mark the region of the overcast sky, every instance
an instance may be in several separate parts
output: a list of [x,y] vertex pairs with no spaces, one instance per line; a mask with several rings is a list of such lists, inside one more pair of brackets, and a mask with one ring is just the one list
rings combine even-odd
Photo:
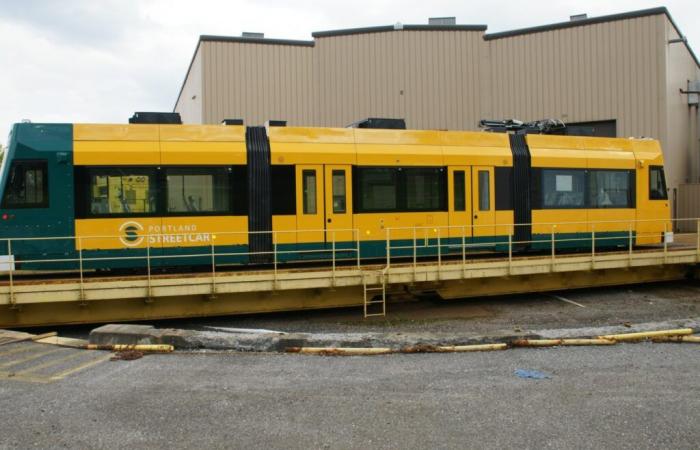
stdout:
[[455,16],[460,24],[485,24],[493,32],[565,21],[573,14],[588,13],[589,17],[661,6],[667,7],[696,52],[700,52],[700,3],[696,0],[668,0],[665,4],[640,0],[507,1],[499,0],[473,2],[462,0],[370,0],[335,1],[325,0],[231,0],[227,1],[205,0],[0,0],[0,143],[4,144],[12,123],[27,119],[37,122],[108,122],[125,123],[134,111],[171,111],[187,69],[199,35],[206,34],[239,36],[242,31],[264,32],[266,37],[310,40],[312,31],[402,23],[427,23],[427,17]]

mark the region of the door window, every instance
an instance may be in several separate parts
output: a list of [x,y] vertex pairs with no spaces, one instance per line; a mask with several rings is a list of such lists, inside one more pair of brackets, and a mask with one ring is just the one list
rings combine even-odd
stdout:
[[332,170],[332,184],[333,206],[333,214],[339,214],[346,213],[346,187],[345,170]]
[[490,211],[490,180],[489,171],[483,171],[479,170],[478,173],[479,202],[479,211]]
[[453,183],[454,187],[454,211],[466,211],[465,188],[465,171],[455,171]]
[[317,212],[316,197],[317,199],[316,180],[316,170],[303,170],[302,174],[303,194],[303,213],[306,214],[315,215]]

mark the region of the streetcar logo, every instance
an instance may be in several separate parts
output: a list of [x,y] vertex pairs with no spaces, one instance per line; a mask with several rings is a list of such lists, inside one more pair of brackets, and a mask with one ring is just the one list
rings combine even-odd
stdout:
[[120,241],[126,246],[131,247],[135,247],[139,245],[143,242],[144,237],[138,234],[144,231],[143,227],[139,222],[130,221],[122,224],[119,229]]

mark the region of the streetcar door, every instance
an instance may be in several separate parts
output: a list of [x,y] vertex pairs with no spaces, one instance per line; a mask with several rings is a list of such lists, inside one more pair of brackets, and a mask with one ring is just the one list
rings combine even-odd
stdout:
[[495,236],[495,209],[494,168],[483,166],[473,166],[471,171],[472,175],[472,211],[473,237],[488,236]]
[[352,207],[352,188],[351,179],[352,173],[350,165],[325,165],[325,217],[326,241],[329,245],[335,240],[336,243],[343,242],[349,242],[355,240],[352,230],[353,226]]
[[448,168],[448,195],[449,227],[449,237],[454,238],[471,237],[472,233],[471,228],[471,206],[472,200],[470,195],[471,177],[471,171],[469,166],[456,166]]
[[297,240],[299,247],[303,249],[305,244],[317,243],[324,243],[324,216],[323,193],[324,186],[323,182],[324,176],[322,165],[296,165],[297,216]]

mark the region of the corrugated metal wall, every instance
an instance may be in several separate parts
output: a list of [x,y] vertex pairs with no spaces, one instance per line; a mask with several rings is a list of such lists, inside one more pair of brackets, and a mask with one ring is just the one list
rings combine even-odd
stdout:
[[[618,137],[643,136],[659,138],[666,152],[668,185],[673,188],[689,180],[689,157],[699,151],[693,122],[686,98],[678,94],[679,81],[700,78],[700,70],[682,45],[667,44],[676,31],[665,14],[657,14],[492,39],[482,31],[460,30],[438,31],[403,30],[320,36],[305,45],[286,45],[207,40],[200,42],[201,69],[194,63],[192,70],[201,70],[202,123],[217,123],[226,118],[242,118],[250,125],[262,124],[269,119],[287,120],[290,125],[343,126],[366,117],[404,117],[411,129],[476,129],[481,118],[559,118],[569,123],[616,119]],[[176,107],[186,119],[194,116],[186,109],[187,96],[183,94]],[[190,81],[196,83],[196,77],[188,77],[185,89],[190,89]]]
[[270,119],[286,119],[292,124],[313,124],[313,108],[312,89],[314,82],[312,75],[312,47],[306,46],[257,44],[206,41],[201,43],[204,61],[203,80],[204,94],[203,123],[217,123],[226,118],[243,118],[247,124],[256,125],[261,124]]
[[[696,218],[700,218],[700,183],[695,183],[691,184],[681,184],[678,189],[677,209],[678,213],[677,217],[680,219]],[[697,229],[697,222],[693,221],[678,221],[678,230],[684,232],[695,232]]]

